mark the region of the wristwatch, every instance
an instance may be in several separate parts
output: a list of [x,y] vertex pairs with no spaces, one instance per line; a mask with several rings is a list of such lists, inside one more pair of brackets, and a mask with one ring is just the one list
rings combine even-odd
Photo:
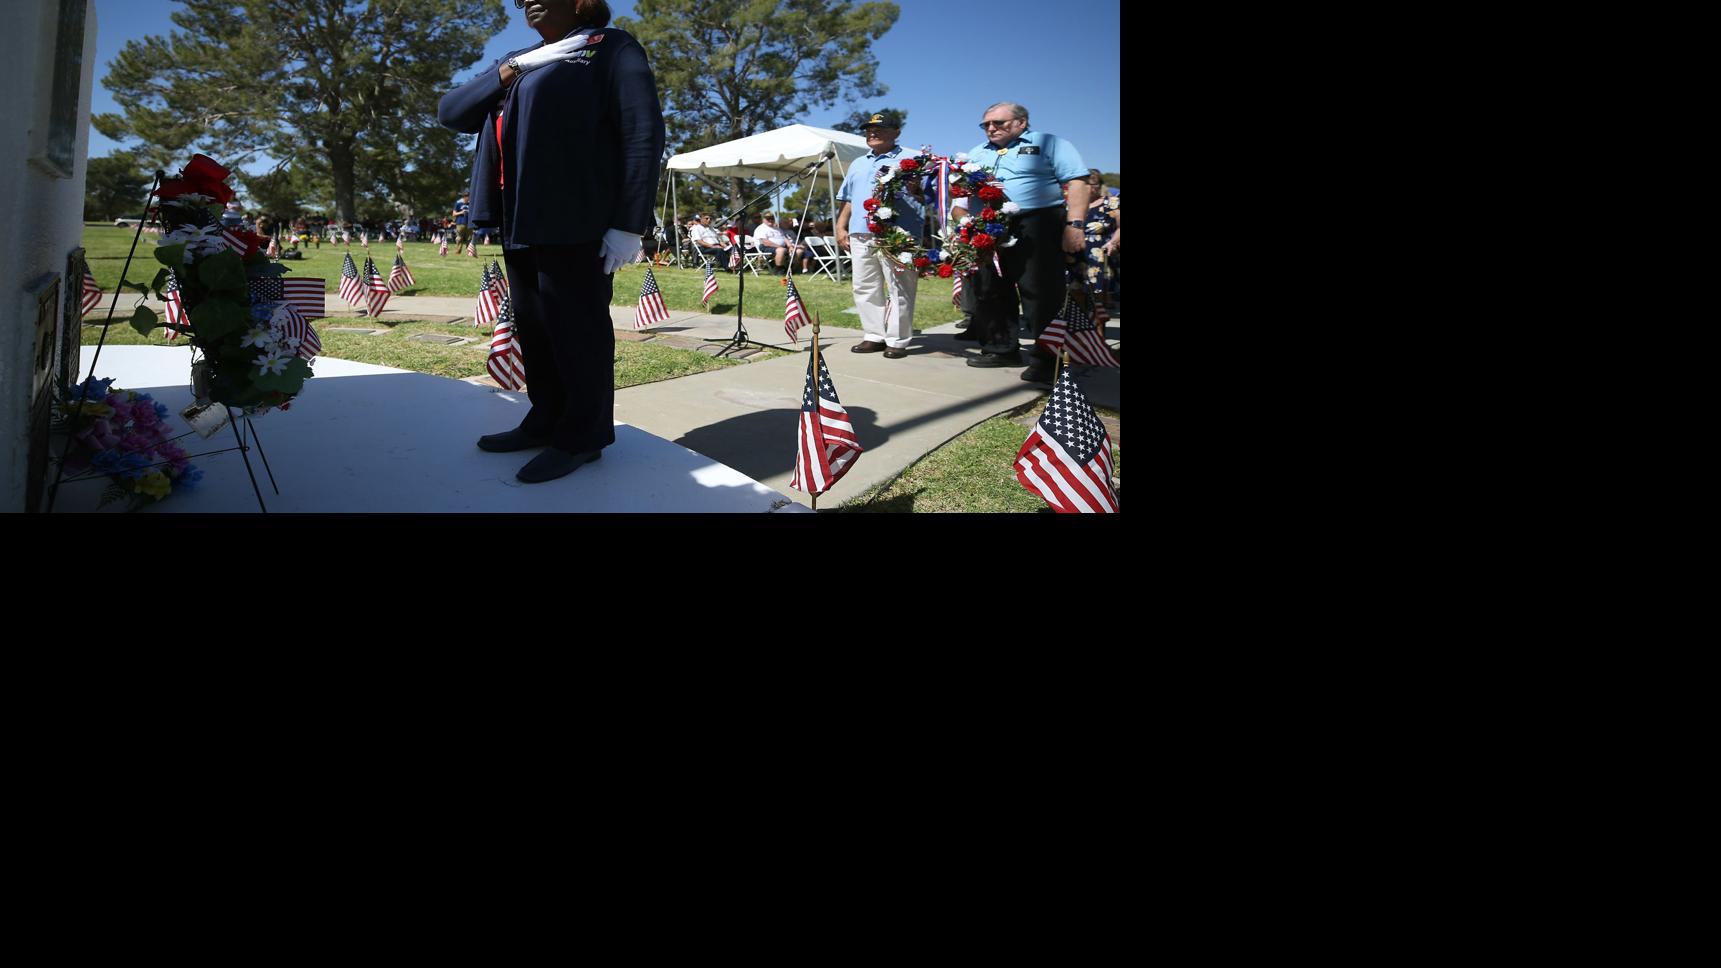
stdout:
[[517,57],[509,57],[505,63],[516,75],[523,73]]

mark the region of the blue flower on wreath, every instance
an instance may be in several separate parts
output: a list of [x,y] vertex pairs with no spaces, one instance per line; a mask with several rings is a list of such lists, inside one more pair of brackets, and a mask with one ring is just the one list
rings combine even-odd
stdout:
[[987,233],[996,236],[1002,236],[1005,232],[1005,224],[994,222],[987,224]]
[[90,460],[90,464],[105,475],[134,479],[142,477],[150,462],[146,455],[135,453],[124,453],[116,449],[108,449],[97,454]]
[[153,406],[158,422],[164,422],[168,420],[171,415],[171,411],[164,404],[154,401]]
[[87,379],[81,384],[71,390],[70,397],[72,401],[86,400],[99,402],[104,400],[116,378],[109,378],[98,380],[92,377]]
[[194,465],[188,465],[185,471],[177,478],[173,482],[175,488],[181,490],[193,490],[203,477],[203,471]]

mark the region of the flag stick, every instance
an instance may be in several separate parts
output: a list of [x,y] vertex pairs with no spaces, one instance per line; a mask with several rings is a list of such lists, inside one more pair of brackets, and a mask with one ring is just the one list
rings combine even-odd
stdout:
[[[813,360],[812,367],[815,397],[819,393],[818,378],[820,363],[819,337],[821,324],[821,314],[815,313],[813,324]],[[811,495],[812,510],[817,511],[817,492]],[[818,401],[814,400],[816,406]]]

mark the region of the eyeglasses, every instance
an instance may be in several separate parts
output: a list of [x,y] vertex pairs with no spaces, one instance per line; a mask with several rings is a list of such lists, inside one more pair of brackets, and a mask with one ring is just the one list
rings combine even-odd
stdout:
[[984,121],[980,122],[979,127],[983,130],[989,130],[993,127],[1005,127],[1013,123],[1016,119],[1009,119],[1001,121]]

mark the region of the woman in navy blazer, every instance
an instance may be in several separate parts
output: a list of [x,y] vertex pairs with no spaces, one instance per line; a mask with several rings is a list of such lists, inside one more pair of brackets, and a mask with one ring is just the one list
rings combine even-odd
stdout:
[[600,454],[614,440],[613,333],[609,312],[614,270],[635,256],[650,225],[665,136],[660,102],[644,50],[633,36],[607,27],[611,12],[604,0],[514,0],[545,43],[513,52],[441,100],[438,120],[456,131],[478,134],[471,186],[470,225],[500,230],[531,409],[517,429],[480,438],[479,448],[496,452],[546,448],[516,474],[524,482],[559,479]]

